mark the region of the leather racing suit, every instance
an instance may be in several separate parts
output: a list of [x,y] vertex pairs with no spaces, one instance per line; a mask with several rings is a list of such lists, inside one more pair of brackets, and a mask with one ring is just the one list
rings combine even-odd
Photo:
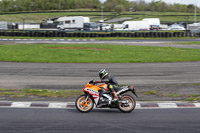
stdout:
[[104,83],[108,85],[108,88],[110,92],[114,95],[114,99],[117,100],[118,98],[116,94],[117,89],[119,88],[118,83],[114,76],[107,74],[109,75],[105,76],[105,78],[101,80],[97,81],[95,81],[95,84],[100,83]]

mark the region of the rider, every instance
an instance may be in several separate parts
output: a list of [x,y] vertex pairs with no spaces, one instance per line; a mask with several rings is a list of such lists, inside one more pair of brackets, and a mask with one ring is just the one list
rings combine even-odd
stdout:
[[115,101],[118,100],[118,96],[117,95],[116,90],[118,87],[118,83],[114,76],[110,75],[105,69],[101,69],[99,72],[99,76],[101,80],[97,81],[95,81],[95,84],[100,83],[106,83],[108,86],[109,91],[110,91],[113,96]]

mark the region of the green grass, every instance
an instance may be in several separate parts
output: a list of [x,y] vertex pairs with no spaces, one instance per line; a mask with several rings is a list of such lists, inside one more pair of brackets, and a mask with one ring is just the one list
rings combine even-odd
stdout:
[[[97,12],[90,12],[90,10],[88,10],[88,12],[81,12],[81,10],[85,11],[87,11],[87,10],[80,9],[79,11],[77,10],[73,10],[78,12],[68,12],[70,11],[64,12],[66,11],[61,12],[57,12],[45,13],[47,12],[41,13],[30,13],[12,14],[0,14],[0,19],[1,21],[16,22],[20,22],[24,21],[21,19],[25,18],[25,22],[39,23],[49,18],[55,18],[58,16],[86,16],[90,17],[92,22],[99,21],[101,18],[101,11]],[[117,16],[118,18],[123,17],[131,17],[133,21],[137,20],[141,20],[144,18],[160,18],[161,22],[161,23],[166,22],[186,22],[184,14],[189,16],[189,20],[186,21],[193,22],[194,20],[194,13],[174,12],[125,12],[120,15]],[[104,20],[114,17],[117,14],[114,12],[104,12]],[[200,21],[200,18],[198,17],[197,16],[197,21]],[[174,15],[180,15],[178,16],[173,16]],[[172,15],[172,16],[168,16],[168,15]]]
[[172,44],[176,44],[189,45],[200,45],[200,42],[172,42]]
[[36,89],[25,89],[21,91],[24,93],[26,94],[24,95],[31,95],[43,97],[51,97],[58,98],[56,97],[66,98],[76,96],[83,94],[82,90],[50,90],[44,89],[40,90]]
[[198,94],[194,94],[192,95],[188,95],[186,99],[184,100],[189,101],[200,101],[200,96]]
[[[132,21],[141,20],[145,18],[159,18],[162,24],[163,23],[165,22],[165,23],[169,22],[173,23],[180,22],[186,22],[185,17],[186,16],[167,16],[161,15],[163,16],[151,15],[135,15],[132,20]],[[192,16],[189,16],[189,20],[186,21],[192,22],[194,19],[194,15],[190,15]],[[123,16],[119,16],[121,17],[125,17],[125,16],[121,15]],[[126,18],[127,17],[130,17],[128,16],[126,14]]]
[[144,91],[140,92],[143,93],[145,95],[160,95],[157,91],[153,90],[149,90],[151,91]]
[[84,44],[56,44],[58,45],[50,44],[18,44],[16,45],[0,45],[0,61],[26,62],[42,62],[55,63],[53,62],[60,63],[126,63],[149,62],[173,62],[196,61],[200,61],[200,49],[186,49],[182,48],[164,47],[139,46],[120,45],[116,45]]
[[167,97],[171,97],[175,98],[182,97],[182,95],[178,94],[163,94],[163,96]]
[[[46,98],[71,98],[76,97],[82,94],[83,94],[82,90],[58,90],[40,89],[12,89],[0,88],[0,97],[6,97],[7,99],[11,98],[12,99],[18,100],[21,98],[31,99],[34,100],[38,100]],[[143,91],[139,92],[139,96],[140,94],[140,93],[145,95],[148,96],[150,95],[155,96],[166,97],[177,98],[181,98],[186,101],[200,101],[200,96],[197,94],[184,95],[176,94],[162,94],[157,91],[153,90],[149,90],[151,91]]]
[[83,94],[82,90],[55,90],[39,89],[9,89],[1,88],[0,91],[0,96],[2,97],[19,98],[35,96],[41,97],[58,98],[68,98],[76,96]]
[[[59,12],[43,13],[30,13],[14,14],[6,14],[0,15],[0,19],[1,21],[16,22],[23,22],[23,18],[25,18],[25,22],[32,23],[39,23],[50,18],[56,18],[58,16],[86,16],[91,17],[91,21],[96,21],[98,20],[99,22],[101,15],[100,17],[101,13],[102,12],[83,12],[77,11],[79,12]],[[109,16],[107,18],[107,15],[112,15],[116,14],[112,12],[104,12],[104,19],[106,19],[111,16]]]
[[[160,18],[161,22],[161,23],[166,22],[174,22],[172,23],[179,22],[186,22],[185,16],[184,15],[190,16],[189,17],[188,22],[193,22],[194,20],[194,13],[178,12],[136,12],[132,13],[130,12],[126,12],[117,17],[119,18],[122,17],[132,17],[134,21],[137,20],[142,20],[144,18]],[[200,21],[200,18],[196,18],[199,19],[196,21]],[[174,16],[175,15],[177,16]]]

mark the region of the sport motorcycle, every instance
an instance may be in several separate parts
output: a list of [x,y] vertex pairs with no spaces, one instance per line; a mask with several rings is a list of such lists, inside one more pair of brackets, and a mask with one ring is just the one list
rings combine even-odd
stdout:
[[104,84],[95,85],[94,80],[90,80],[83,88],[84,89],[82,89],[85,94],[84,95],[80,95],[76,100],[75,105],[78,111],[85,113],[90,112],[94,107],[95,106],[97,108],[117,108],[121,111],[125,113],[127,113],[131,112],[135,109],[136,103],[136,102],[133,96],[129,94],[126,93],[131,92],[137,97],[137,95],[134,87],[132,86],[126,86],[118,87],[118,89],[116,91],[118,98],[118,100],[113,100],[113,96],[110,92],[108,88],[107,84],[103,83]]

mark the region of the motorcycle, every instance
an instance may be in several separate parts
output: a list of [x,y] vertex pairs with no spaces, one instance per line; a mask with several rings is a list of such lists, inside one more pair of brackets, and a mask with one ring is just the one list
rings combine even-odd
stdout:
[[84,95],[80,95],[76,100],[75,105],[78,111],[85,113],[90,112],[94,107],[94,103],[96,106],[96,108],[117,108],[121,111],[125,113],[127,113],[131,112],[135,109],[136,103],[136,102],[132,95],[128,94],[127,93],[127,92],[131,92],[137,97],[138,97],[135,90],[133,86],[125,86],[119,87],[116,91],[116,92],[118,96],[118,100],[113,100],[113,96],[110,92],[108,88],[107,84],[102,83],[104,84],[95,85],[93,80],[91,80],[82,88],[84,89],[82,89],[85,94]]

